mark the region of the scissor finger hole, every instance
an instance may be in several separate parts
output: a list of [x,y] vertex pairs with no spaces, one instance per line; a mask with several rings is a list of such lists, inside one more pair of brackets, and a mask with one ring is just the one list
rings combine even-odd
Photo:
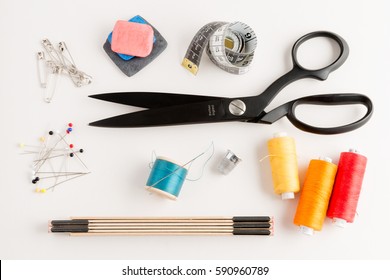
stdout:
[[304,42],[298,47],[296,55],[297,63],[303,68],[310,70],[315,70],[324,68],[334,63],[339,57],[341,53],[340,45],[333,39],[329,37],[314,37]]
[[294,112],[296,119],[304,123],[314,127],[323,128],[330,128],[337,127],[353,123],[363,118],[367,112],[367,108],[363,104],[340,105],[321,105],[305,104],[301,104],[296,107]]

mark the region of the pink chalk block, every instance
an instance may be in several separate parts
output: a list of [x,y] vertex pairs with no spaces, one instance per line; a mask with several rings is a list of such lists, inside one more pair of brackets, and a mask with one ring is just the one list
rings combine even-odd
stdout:
[[153,47],[153,41],[154,33],[152,28],[150,25],[131,22],[119,20],[116,23],[113,30],[111,48],[114,52],[128,55],[140,57],[144,57],[148,56],[151,52]]

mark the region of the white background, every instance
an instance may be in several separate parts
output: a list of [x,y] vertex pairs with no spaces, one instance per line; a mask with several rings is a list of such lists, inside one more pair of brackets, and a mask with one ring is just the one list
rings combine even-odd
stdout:
[[[0,48],[0,109],[2,158],[0,162],[0,259],[345,259],[389,259],[389,173],[388,131],[390,23],[389,8],[385,1],[185,1],[12,1],[0,0],[0,32],[2,40]],[[368,95],[374,101],[375,111],[369,123],[356,131],[339,135],[327,136],[310,134],[296,129],[285,118],[270,126],[258,124],[230,123],[131,129],[90,128],[87,123],[137,109],[91,99],[87,95],[105,92],[128,91],[161,91],[234,97],[259,94],[272,82],[292,67],[290,52],[293,44],[301,35],[318,30],[328,30],[343,36],[350,46],[350,54],[345,64],[329,76],[327,81],[301,80],[285,88],[275,99],[269,109],[295,98],[320,93],[355,92]],[[324,154],[337,162],[340,153],[354,147],[369,158],[356,219],[344,229],[335,229],[327,218],[322,231],[311,237],[302,235],[292,221],[298,200],[282,201],[273,191],[269,160],[258,161],[267,154],[266,142],[278,131],[285,131],[296,140],[301,182],[310,160]],[[271,237],[71,237],[67,235],[47,233],[47,220],[86,216],[198,216],[271,215],[275,217],[275,235]],[[193,76],[180,65],[192,37],[204,24],[216,20],[232,22],[237,20],[249,24],[258,35],[259,41],[252,69],[243,76],[230,75],[215,67],[204,55],[197,77]],[[73,142],[87,151],[81,157],[92,173],[66,183],[43,195],[35,193],[29,176],[32,157],[20,154],[18,143],[37,144],[40,136],[52,129],[64,130],[68,122],[74,122]],[[127,20],[138,13],[158,29],[168,42],[168,48],[145,69],[130,78],[121,73],[101,48],[117,19]],[[145,192],[144,186],[150,171],[148,167],[152,153],[185,162],[207,149],[213,141],[215,152],[200,181],[186,182],[178,200],[174,202]],[[35,53],[41,49],[40,41],[47,37],[54,43],[65,40],[79,68],[94,77],[93,84],[77,89],[66,76],[62,79],[51,104],[44,103],[38,82]],[[308,110],[313,122],[321,122],[325,119],[336,120],[354,116],[360,110],[346,110],[324,111]],[[219,174],[216,167],[228,148],[244,160],[227,176]],[[308,49],[306,60],[319,62],[333,50],[320,39],[317,50]]]

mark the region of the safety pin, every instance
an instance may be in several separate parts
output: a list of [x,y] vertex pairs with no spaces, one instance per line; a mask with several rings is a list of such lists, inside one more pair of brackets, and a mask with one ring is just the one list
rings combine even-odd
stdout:
[[62,68],[52,61],[48,61],[47,65],[50,69],[51,70],[47,77],[47,85],[45,90],[44,97],[45,102],[50,103],[53,99],[59,78],[59,76],[62,72]]
[[59,54],[55,49],[51,43],[48,39],[43,39],[42,41],[42,45],[49,55],[51,59],[58,63],[59,65],[63,65],[62,60]]
[[[62,41],[58,45],[59,51],[60,49],[60,55],[61,53],[63,60],[64,58],[64,63],[66,66],[66,62],[65,59],[69,62],[76,68],[77,68],[73,58],[68,49],[66,43]],[[69,57],[69,58],[67,57],[68,55]]]
[[75,86],[79,87],[90,84],[92,81],[92,77],[81,71],[77,68],[73,58],[65,42],[60,42],[56,49],[49,40],[46,38],[41,41],[43,47],[46,52],[46,57],[44,51],[38,53],[38,64],[39,80],[41,87],[45,88],[44,95],[44,102],[50,103],[55,93],[57,85],[58,87],[59,76],[63,73],[67,73]]
[[67,71],[73,82],[77,87],[81,87],[81,86],[90,84],[92,81],[92,77],[83,72],[78,69],[70,52],[65,42],[60,42],[58,45],[63,62],[64,66],[64,69]]
[[41,87],[46,88],[47,84],[47,74],[48,76],[47,69],[46,61],[45,57],[44,52],[38,52],[37,55],[37,60],[38,74]]
[[37,56],[38,62],[38,75],[40,84],[42,88],[45,88],[44,95],[44,100],[49,103],[50,103],[54,95],[56,86],[57,84],[58,76],[62,71],[61,65],[56,62],[52,60],[46,60],[44,52],[38,52]]
[[90,84],[92,81],[92,77],[84,72],[81,71],[77,69],[76,68],[74,73],[72,70],[69,74],[72,80],[75,84],[78,88],[79,87]]

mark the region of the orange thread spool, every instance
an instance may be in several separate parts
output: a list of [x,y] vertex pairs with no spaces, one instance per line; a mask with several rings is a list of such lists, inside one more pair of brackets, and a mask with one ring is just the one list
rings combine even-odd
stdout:
[[298,193],[300,189],[300,185],[298,173],[298,165],[295,145],[295,141],[292,137],[288,137],[285,133],[278,133],[274,135],[274,138],[268,141],[268,145],[269,157],[272,173],[273,182],[274,186],[274,192],[282,197],[283,200],[288,199],[294,199],[294,193]]
[[296,212],[294,220],[294,224],[298,225],[303,233],[310,235],[314,234],[314,230],[319,231],[321,230],[326,214],[337,170],[337,166],[331,162],[331,159],[327,158],[321,158],[318,160],[311,160],[307,171],[301,195]]

